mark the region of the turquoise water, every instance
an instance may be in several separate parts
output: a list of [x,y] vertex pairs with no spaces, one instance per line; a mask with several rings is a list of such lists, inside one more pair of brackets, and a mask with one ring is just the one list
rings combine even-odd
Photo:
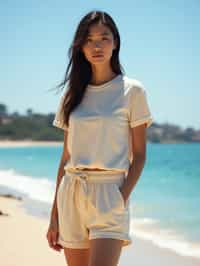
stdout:
[[[200,144],[157,144],[147,143],[147,158],[145,166],[141,175],[136,185],[131,194],[131,234],[151,240],[160,246],[166,246],[173,249],[182,254],[191,256],[200,257],[200,214],[198,206],[200,206]],[[31,209],[36,213],[42,213],[48,217],[52,201],[54,196],[56,176],[63,145],[55,147],[42,147],[0,148],[0,192],[12,191],[14,193],[26,197],[27,208]]]

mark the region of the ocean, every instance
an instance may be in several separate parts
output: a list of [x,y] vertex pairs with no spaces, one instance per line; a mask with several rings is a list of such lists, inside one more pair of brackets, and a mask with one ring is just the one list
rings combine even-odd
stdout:
[[[139,179],[130,196],[131,226],[131,235],[148,240],[161,247],[169,248],[182,255],[196,257],[200,258],[200,170],[200,143],[168,144],[161,144],[147,143],[147,156],[145,166]],[[45,218],[49,218],[52,203],[54,197],[57,172],[62,151],[62,145],[57,146],[8,147],[0,148],[0,194],[11,193],[17,196],[22,196],[25,209],[28,213]]]

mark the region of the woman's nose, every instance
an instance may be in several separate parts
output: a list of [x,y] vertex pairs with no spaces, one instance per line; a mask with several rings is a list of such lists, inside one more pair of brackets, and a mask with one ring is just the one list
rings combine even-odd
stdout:
[[94,44],[94,48],[100,48],[101,46],[101,42],[95,42]]

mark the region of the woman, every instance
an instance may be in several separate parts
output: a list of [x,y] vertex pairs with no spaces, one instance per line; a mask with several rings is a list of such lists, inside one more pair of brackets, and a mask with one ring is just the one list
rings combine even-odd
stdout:
[[64,130],[64,142],[63,151],[58,172],[56,190],[48,231],[46,236],[50,247],[58,251],[63,248],[66,260],[69,266],[117,266],[122,248],[132,243],[129,226],[130,222],[129,197],[143,169],[146,156],[146,128],[150,126],[153,120],[147,103],[146,92],[141,82],[127,77],[123,72],[119,61],[120,37],[117,27],[110,15],[101,11],[92,11],[83,17],[77,28],[72,45],[69,51],[70,59],[64,80],[59,86],[67,84],[67,88],[61,99],[54,121],[53,125]]

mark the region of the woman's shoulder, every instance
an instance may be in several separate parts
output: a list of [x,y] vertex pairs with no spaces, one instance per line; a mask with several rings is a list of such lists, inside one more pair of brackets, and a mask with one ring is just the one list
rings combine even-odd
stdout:
[[124,86],[127,93],[132,94],[136,94],[142,92],[146,91],[145,90],[145,88],[143,82],[137,79],[130,77],[126,75],[125,74],[123,78],[124,82]]

